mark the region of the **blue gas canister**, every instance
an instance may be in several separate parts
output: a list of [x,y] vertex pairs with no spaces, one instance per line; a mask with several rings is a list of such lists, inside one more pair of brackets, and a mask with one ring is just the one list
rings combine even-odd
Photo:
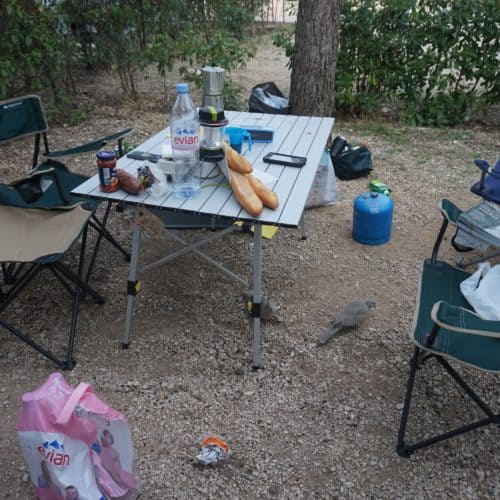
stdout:
[[353,209],[353,229],[352,234],[354,240],[362,244],[371,245],[380,245],[386,243],[390,240],[391,236],[393,209],[393,202],[389,195],[379,192],[372,188],[369,192],[362,193],[355,199]]

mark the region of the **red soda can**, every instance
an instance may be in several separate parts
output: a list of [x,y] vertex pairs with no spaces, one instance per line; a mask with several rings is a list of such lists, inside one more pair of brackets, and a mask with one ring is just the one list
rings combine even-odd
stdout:
[[104,192],[115,192],[119,187],[118,179],[116,175],[116,156],[114,151],[99,151],[96,155],[97,159],[96,164],[98,168],[98,172],[100,185],[100,190]]

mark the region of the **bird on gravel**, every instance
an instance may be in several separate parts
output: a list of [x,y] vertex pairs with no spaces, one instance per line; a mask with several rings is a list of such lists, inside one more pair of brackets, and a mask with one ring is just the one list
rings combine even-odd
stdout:
[[[281,319],[278,315],[278,310],[279,308],[273,300],[265,296],[261,296],[261,307],[260,316],[261,320],[268,321],[276,321],[281,322]],[[252,311],[253,301],[252,291],[245,291],[242,298],[244,304],[248,312],[251,316]]]
[[371,300],[361,301],[360,299],[347,304],[340,313],[337,314],[328,328],[319,336],[318,342],[319,346],[325,344],[331,337],[344,328],[348,328],[357,327],[368,315],[370,310],[376,307],[375,301]]

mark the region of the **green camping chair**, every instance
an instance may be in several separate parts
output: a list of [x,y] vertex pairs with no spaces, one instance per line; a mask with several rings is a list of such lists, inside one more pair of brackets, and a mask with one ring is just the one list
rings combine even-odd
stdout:
[[[49,176],[49,181],[54,181],[54,177],[58,178],[58,190],[63,192],[62,203],[71,204],[81,202],[92,213],[89,222],[90,227],[97,231],[98,235],[87,271],[86,281],[88,281],[103,237],[107,240],[129,260],[130,256],[113,237],[106,228],[112,202],[107,202],[105,210],[101,220],[97,217],[96,212],[101,202],[97,200],[90,200],[72,195],[70,191],[88,178],[72,172],[58,160],[81,154],[95,152],[109,144],[117,143],[120,156],[122,152],[122,141],[133,129],[129,128],[86,144],[69,149],[50,152],[47,135],[48,126],[40,99],[37,95],[29,95],[0,102],[0,144],[24,137],[34,136],[34,145],[31,168],[33,172],[43,172]],[[46,203],[50,206],[61,203],[60,192],[56,193],[55,183],[44,196],[38,201],[38,205]],[[40,152],[46,160],[39,164]],[[39,182],[44,185],[44,177],[39,177]],[[33,184],[30,180],[28,188],[32,189]],[[43,150],[41,151],[41,141],[43,141]],[[13,166],[18,167],[13,159]],[[20,172],[21,176],[26,172]],[[7,278],[13,280],[12,276]]]
[[[0,326],[32,347],[63,369],[72,369],[76,363],[73,354],[80,300],[84,294],[90,297],[98,304],[104,303],[104,299],[84,281],[84,262],[88,228],[92,212],[84,209],[80,202],[69,204],[66,199],[58,177],[52,172],[35,172],[18,182],[16,186],[0,185],[0,262],[2,266],[4,281],[0,285]],[[8,309],[32,280],[44,269],[49,270],[68,292],[72,298],[71,316],[65,352],[63,356],[56,353],[46,345],[47,341],[42,345],[36,334],[32,335],[22,332],[16,324],[22,315],[17,311],[10,318]],[[81,243],[76,273],[63,259],[73,245],[81,236]],[[45,298],[51,296],[51,283],[48,279],[43,285],[43,297],[32,304],[33,308],[40,307],[49,314],[54,308],[43,305]],[[42,201],[46,193],[39,190],[40,179],[53,175],[52,185],[55,189],[51,192],[47,203]],[[53,327],[51,335],[57,337],[57,331]]]
[[[433,250],[431,259],[424,261],[421,270],[418,288],[416,310],[411,337],[416,346],[410,365],[410,371],[400,425],[396,450],[399,456],[407,457],[418,449],[489,424],[496,424],[500,426],[500,414],[496,413],[485,403],[479,397],[450,364],[448,360],[488,372],[500,373],[500,321],[486,321],[476,314],[460,292],[460,283],[471,275],[467,272],[438,259],[438,252],[449,223],[455,221],[460,212],[458,208],[447,200],[442,200],[440,207],[444,219]],[[480,420],[428,438],[414,444],[406,444],[405,436],[417,368],[430,358],[435,359],[482,411],[487,416]]]

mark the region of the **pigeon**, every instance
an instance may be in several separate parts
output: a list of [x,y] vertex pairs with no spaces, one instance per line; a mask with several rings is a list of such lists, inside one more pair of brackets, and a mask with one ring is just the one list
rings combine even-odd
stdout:
[[[276,321],[280,322],[281,320],[277,313],[279,308],[272,299],[267,298],[266,296],[261,296],[261,307],[260,316],[261,320],[268,321]],[[251,314],[252,308],[252,294],[250,291],[246,291],[243,295],[242,300],[247,309],[248,313]]]
[[356,300],[346,305],[339,314],[337,314],[330,325],[320,336],[318,340],[318,344],[321,345],[325,344],[331,337],[344,328],[357,327],[368,315],[370,310],[377,306],[373,300],[360,301],[362,300]]

